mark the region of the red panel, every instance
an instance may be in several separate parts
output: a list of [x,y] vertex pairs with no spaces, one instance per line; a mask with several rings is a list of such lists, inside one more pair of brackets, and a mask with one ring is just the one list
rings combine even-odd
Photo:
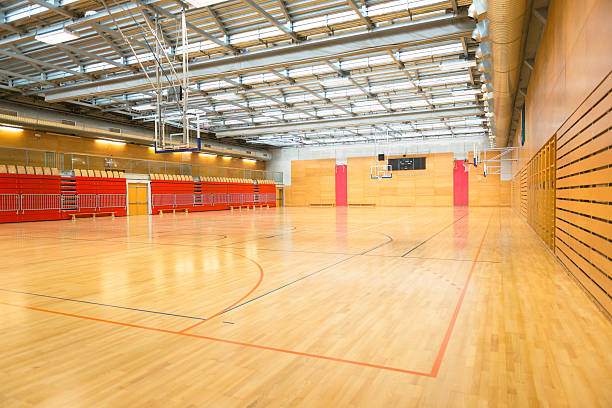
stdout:
[[335,190],[336,206],[347,206],[347,165],[336,165],[335,170]]
[[453,173],[453,182],[454,202],[454,206],[468,206],[469,188],[468,177],[468,173],[466,169],[462,160],[456,160],[455,163]]

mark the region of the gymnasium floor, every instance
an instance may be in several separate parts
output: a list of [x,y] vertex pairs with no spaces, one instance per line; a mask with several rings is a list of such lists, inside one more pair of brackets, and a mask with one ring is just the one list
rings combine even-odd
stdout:
[[91,220],[44,222],[0,225],[3,253],[0,277],[0,407],[123,407],[235,407],[304,406],[348,407],[571,406],[612,406],[612,325],[560,267],[529,227],[508,208],[284,208],[243,212],[220,212]]

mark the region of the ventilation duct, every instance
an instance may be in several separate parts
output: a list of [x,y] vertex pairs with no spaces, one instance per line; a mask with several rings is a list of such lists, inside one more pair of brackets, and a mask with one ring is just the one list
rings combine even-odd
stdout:
[[[496,120],[494,131],[497,146],[506,146],[512,113],[513,103],[518,84],[519,73],[521,64],[521,49],[527,5],[527,0],[496,0],[489,2],[486,16],[489,22],[491,48],[492,54],[492,64],[495,116]],[[478,8],[479,1],[474,1],[474,5]]]
[[[93,126],[78,124],[73,120],[57,118],[60,120],[50,120],[19,115],[17,116],[0,112],[0,124],[12,125],[22,127],[26,129],[45,131],[91,138],[110,138],[114,140],[122,140],[136,144],[149,145],[153,146],[153,136],[141,135],[128,132],[124,132],[121,128],[114,127],[105,129]],[[241,147],[212,142],[202,150],[211,153],[229,155],[237,157],[246,157],[261,160],[269,160],[271,156],[268,152],[260,150],[256,151],[251,148],[249,151]],[[62,116],[55,112],[54,116]]]

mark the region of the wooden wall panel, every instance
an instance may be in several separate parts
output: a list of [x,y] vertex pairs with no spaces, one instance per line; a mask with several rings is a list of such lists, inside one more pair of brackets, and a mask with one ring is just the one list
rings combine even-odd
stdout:
[[582,104],[558,131],[556,142],[556,159],[557,163],[556,178],[556,227],[555,252],[560,260],[607,311],[612,313],[612,75],[608,74],[606,78],[586,99]]
[[285,187],[285,206],[331,205],[335,204],[335,159],[324,159],[322,160],[300,160],[291,162],[291,186]]
[[[512,170],[515,175],[555,133],[567,118],[575,111],[588,95],[608,74],[612,66],[612,52],[610,52],[610,38],[612,38],[612,25],[609,20],[612,13],[612,0],[553,0],[550,5],[546,26],[538,52],[535,67],[530,80],[526,101],[526,137],[525,148],[521,150],[521,163]],[[520,128],[514,136],[514,146],[520,146]]]
[[[510,206],[510,195],[511,185],[510,181],[500,181],[500,175],[490,175],[484,176],[482,164],[477,167],[470,166],[469,173],[469,206]],[[486,152],[487,158],[492,158],[500,153],[497,152]],[[469,153],[469,162],[473,163],[473,153]]]
[[[447,154],[409,155],[405,157],[426,157],[426,170],[400,171],[393,172],[393,179],[371,180],[371,165],[382,163],[378,162],[375,157],[348,158],[348,205],[358,205],[362,204],[382,206],[453,206],[453,199],[452,172],[454,163],[452,153]],[[388,158],[399,158],[404,156],[391,156]]]
[[[347,192],[349,205],[406,206],[453,206],[453,173],[454,161],[452,152],[442,154],[414,155],[406,157],[426,157],[427,162],[425,170],[404,171],[395,171],[391,179],[371,180],[371,166],[379,162],[373,157],[349,158],[347,164]],[[333,204],[335,195],[334,182],[334,172],[335,160],[292,161],[292,183],[285,191],[286,205],[303,206],[313,204]],[[470,176],[470,196],[474,192],[476,198],[470,200],[470,206],[510,206],[510,181],[499,181],[499,175],[482,177],[475,171]],[[392,156],[389,158],[398,158],[402,156]]]

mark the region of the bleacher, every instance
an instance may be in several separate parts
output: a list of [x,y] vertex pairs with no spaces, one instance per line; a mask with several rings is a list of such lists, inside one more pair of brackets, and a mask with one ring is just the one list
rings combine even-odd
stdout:
[[125,175],[115,171],[91,170],[74,170],[75,176],[62,177],[57,168],[10,165],[0,164],[0,222],[13,222],[70,219],[73,214],[88,213],[111,213],[118,216],[127,215],[126,184]]
[[274,182],[270,180],[262,180],[258,181],[249,179],[218,177],[201,177],[197,182],[190,176],[151,174],[151,189],[152,213],[157,214],[161,211],[174,210],[200,211],[223,210],[235,208],[276,207],[276,188]]
[[[79,216],[111,214],[115,216],[127,216],[127,184],[125,174],[119,171],[74,169],[70,175],[61,175],[57,168],[0,164],[0,222],[13,222],[70,219]],[[170,210],[174,211],[181,210],[192,212],[264,207],[276,207],[276,186],[274,181],[219,177],[202,177],[196,180],[187,175],[151,174],[151,206],[153,215]]]

